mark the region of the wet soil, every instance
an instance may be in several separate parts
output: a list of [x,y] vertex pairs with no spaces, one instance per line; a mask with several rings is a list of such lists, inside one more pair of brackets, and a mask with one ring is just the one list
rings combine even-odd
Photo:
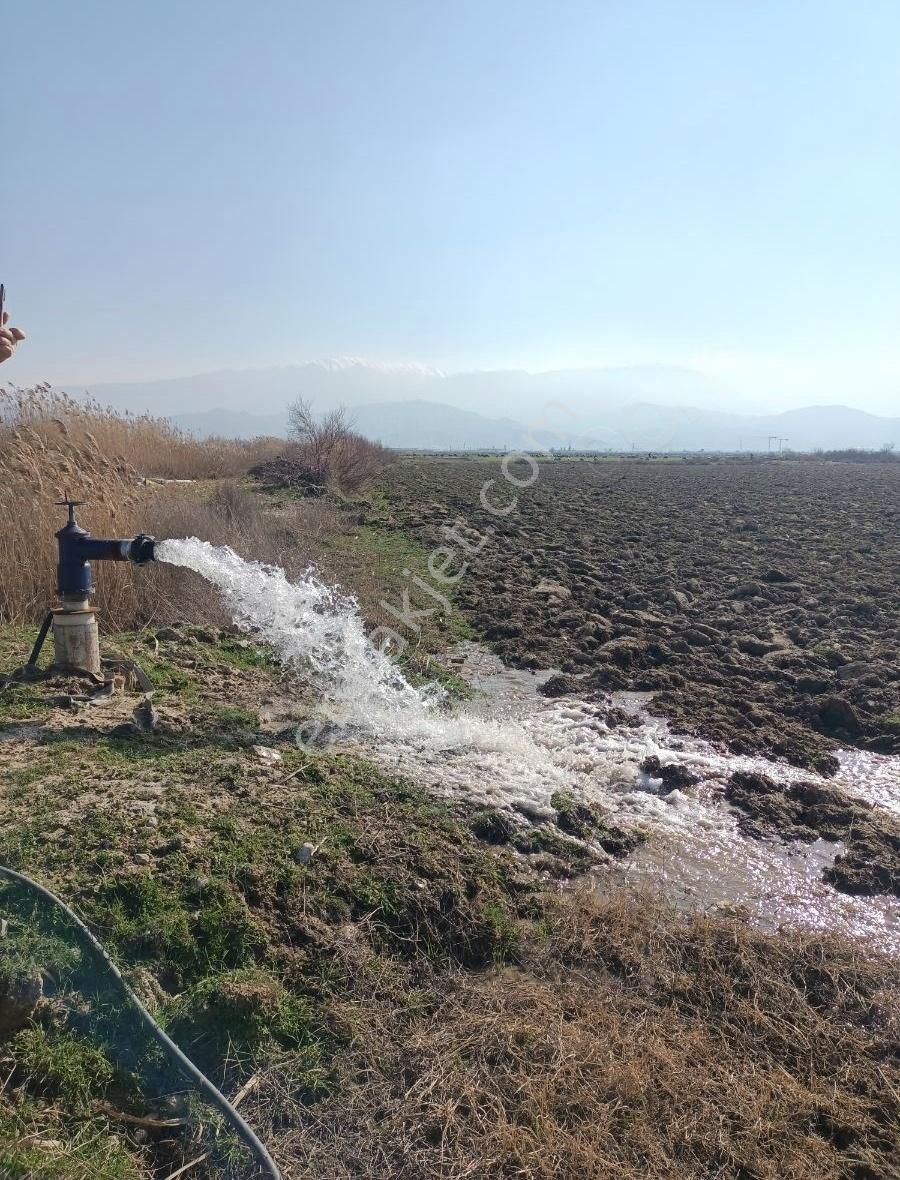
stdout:
[[[835,749],[852,746],[885,754],[900,753],[900,471],[893,465],[772,462],[696,462],[674,463],[542,461],[532,486],[513,487],[494,461],[421,459],[400,463],[385,480],[389,511],[377,523],[409,532],[429,548],[442,545],[458,551],[452,570],[466,569],[454,588],[454,602],[506,663],[517,668],[558,668],[564,674],[547,692],[629,690],[653,692],[649,708],[680,730],[721,742],[734,753],[767,755],[828,774],[836,770]],[[487,484],[485,499],[496,507],[515,505],[504,517],[487,509],[479,498]],[[524,485],[533,474],[524,463],[509,469]]]
[[744,834],[759,838],[776,835],[784,839],[812,842],[820,838],[833,842],[842,841],[846,847],[824,871],[824,879],[844,892],[863,895],[890,894],[900,897],[900,822],[864,801],[850,796],[830,785],[810,782],[779,784],[762,774],[740,771],[732,775],[725,789],[725,798],[743,814],[739,826]]

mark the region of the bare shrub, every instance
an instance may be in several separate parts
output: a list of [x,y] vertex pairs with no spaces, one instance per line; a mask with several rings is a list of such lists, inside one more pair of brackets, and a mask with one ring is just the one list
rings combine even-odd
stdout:
[[353,429],[353,422],[344,408],[333,409],[319,418],[314,414],[311,402],[300,397],[288,408],[289,434],[296,444],[286,456],[305,472],[309,483],[332,486],[346,492],[358,491],[372,481],[381,469],[393,460],[393,453],[380,444],[371,442]]

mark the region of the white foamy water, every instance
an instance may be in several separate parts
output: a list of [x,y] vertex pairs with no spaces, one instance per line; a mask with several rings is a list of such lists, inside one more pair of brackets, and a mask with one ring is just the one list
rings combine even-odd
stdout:
[[[473,644],[459,645],[459,672],[484,695],[450,712],[441,689],[415,689],[385,655],[369,644],[355,600],[322,582],[312,570],[294,583],[278,568],[241,560],[233,551],[194,539],[158,542],[157,558],[196,571],[218,587],[236,623],[270,645],[280,660],[308,680],[321,696],[320,718],[341,743],[360,747],[378,763],[455,796],[524,813],[531,818],[552,817],[551,795],[561,788],[606,807],[622,825],[642,824],[651,830],[651,840],[628,861],[626,872],[680,900],[702,904],[739,903],[765,925],[798,924],[864,937],[873,947],[900,954],[900,904],[893,898],[855,898],[838,893],[821,881],[821,871],[841,849],[820,841],[813,846],[743,839],[734,814],[721,800],[723,784],[736,768],[760,771],[779,781],[822,781],[814,773],[759,758],[730,756],[702,740],[673,736],[664,722],[645,715],[640,697],[616,701],[632,714],[628,725],[608,726],[602,704],[570,697],[549,701],[535,692],[545,676],[513,671]],[[900,759],[850,751],[841,753],[841,770],[830,782],[852,794],[900,814]],[[664,762],[679,761],[701,777],[699,786],[665,795],[638,767],[647,756],[655,754]]]
[[[281,661],[295,669],[322,693],[322,719],[339,728],[349,738],[381,750],[386,760],[398,763],[411,756],[446,769],[446,782],[471,787],[479,771],[508,785],[507,802],[516,797],[513,781],[518,779],[521,796],[547,804],[551,792],[569,781],[564,771],[539,748],[523,727],[465,713],[450,714],[443,710],[446,694],[437,687],[421,690],[412,687],[392,661],[368,641],[355,599],[322,582],[312,570],[293,583],[280,568],[243,560],[230,549],[193,538],[158,542],[156,559],[193,570],[218,587],[235,622],[268,643]],[[458,776],[454,771],[460,760],[466,764]]]

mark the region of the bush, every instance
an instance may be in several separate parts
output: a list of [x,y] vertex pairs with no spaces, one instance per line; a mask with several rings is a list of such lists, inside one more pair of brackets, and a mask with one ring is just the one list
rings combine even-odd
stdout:
[[299,481],[311,486],[331,486],[345,492],[357,491],[368,484],[394,457],[393,453],[378,443],[373,443],[352,429],[353,423],[344,408],[330,411],[318,419],[314,414],[311,403],[299,397],[289,408],[289,432],[296,445],[283,457],[293,465]]

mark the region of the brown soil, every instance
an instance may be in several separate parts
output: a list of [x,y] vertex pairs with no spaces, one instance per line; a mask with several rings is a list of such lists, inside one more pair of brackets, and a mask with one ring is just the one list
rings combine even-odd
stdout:
[[[488,539],[456,587],[455,602],[507,663],[520,667],[558,667],[587,690],[635,689],[655,692],[652,708],[679,728],[723,741],[733,752],[772,755],[828,773],[836,768],[833,751],[842,744],[885,753],[900,753],[900,469],[893,465],[773,462],[542,462],[536,483],[517,490],[504,481],[497,462],[412,460],[388,474],[389,525],[408,530],[427,546],[453,544],[441,530],[460,518]],[[518,503],[508,516],[492,515],[478,501],[487,479],[494,504]],[[513,472],[526,481],[530,472],[523,464]]]

